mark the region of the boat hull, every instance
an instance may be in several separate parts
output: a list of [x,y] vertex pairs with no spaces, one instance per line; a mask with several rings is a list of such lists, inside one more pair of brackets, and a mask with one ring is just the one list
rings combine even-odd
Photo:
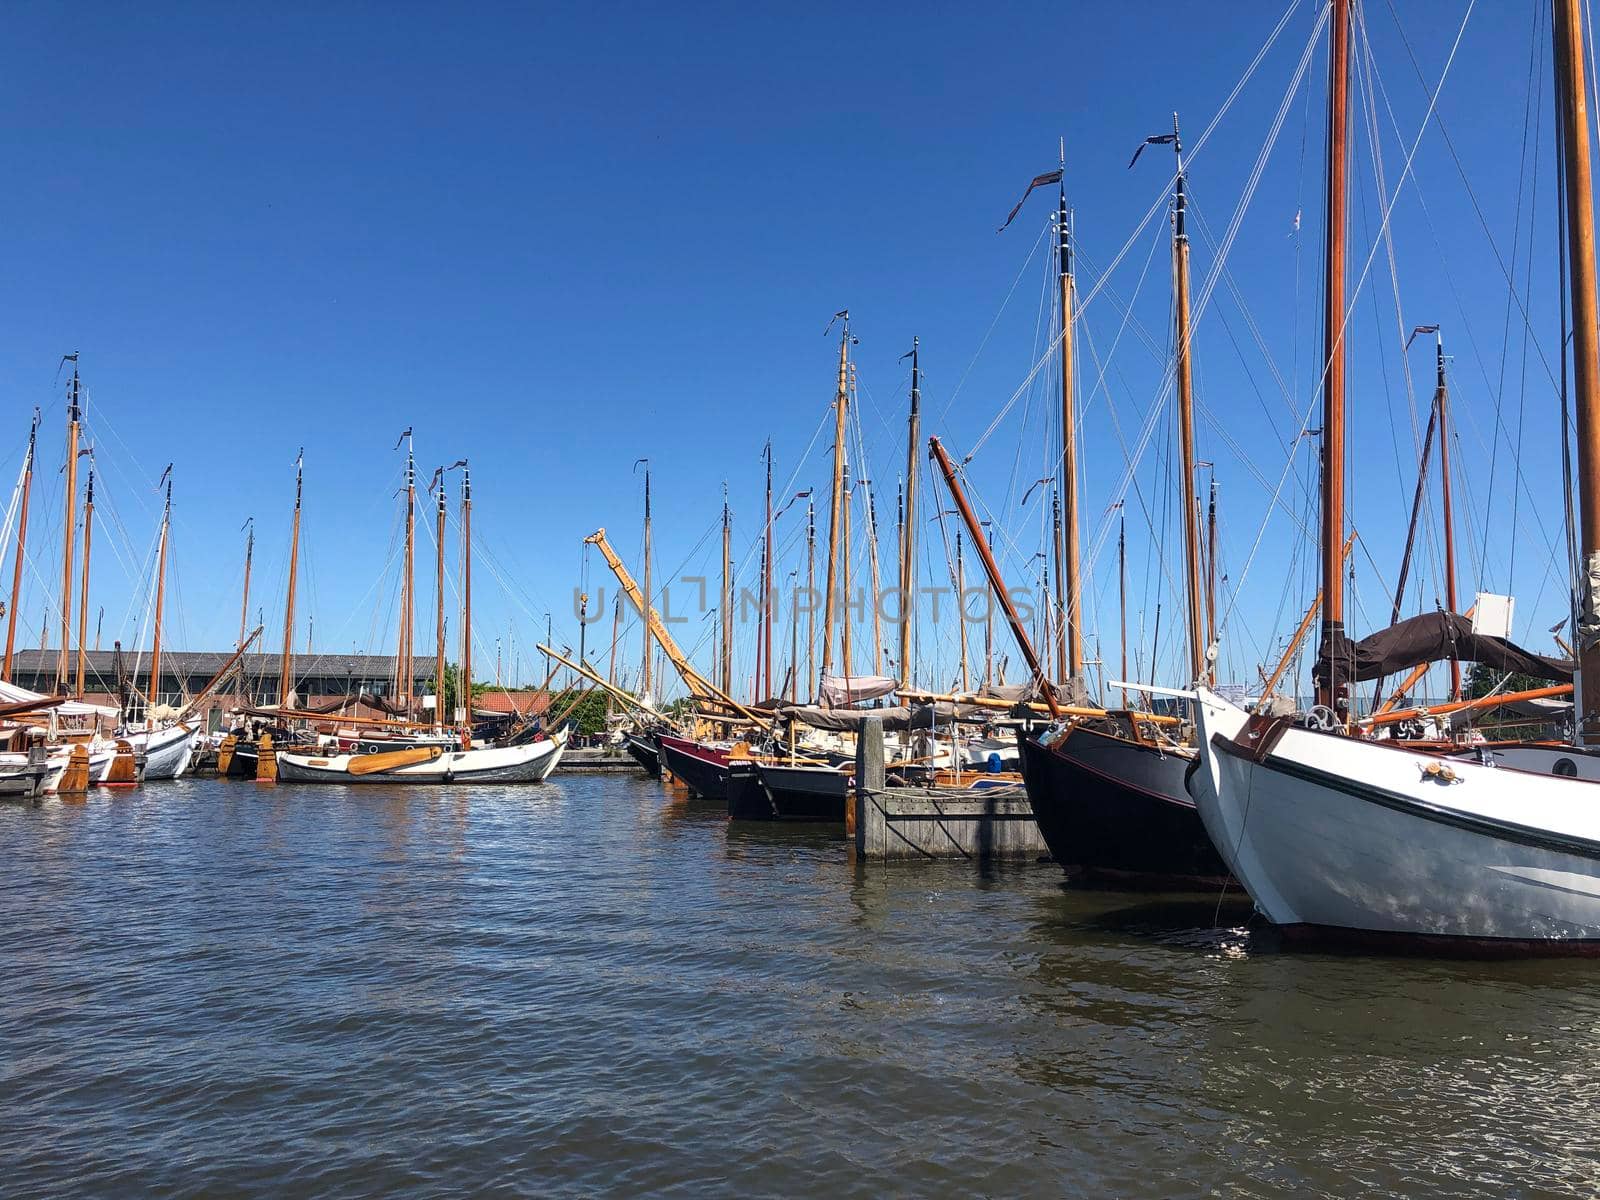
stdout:
[[193,730],[183,724],[151,731],[135,731],[125,736],[134,749],[145,754],[144,780],[177,779],[188,769],[193,755]]
[[624,745],[627,753],[633,758],[649,777],[658,778],[661,774],[661,753],[653,735],[641,734],[630,734],[625,737]]
[[1068,873],[1090,880],[1156,887],[1215,887],[1227,882],[1230,876],[1186,790],[1184,777],[1193,760],[1186,755],[1139,744],[1082,725],[1071,728],[1053,745],[1025,732],[1019,736],[1023,776],[1034,816],[1053,857]]
[[662,766],[694,793],[704,799],[726,802],[728,798],[729,780],[728,752],[685,739],[662,736],[658,740]]
[[1600,802],[1593,783],[1458,760],[1447,762],[1418,751],[1295,728],[1270,731],[1211,693],[1202,691],[1201,730],[1207,744],[1189,786],[1204,822],[1261,913],[1294,937],[1463,953],[1592,953],[1600,951]]
[[814,766],[791,766],[761,763],[754,767],[757,786],[742,798],[743,802],[737,811],[731,796],[729,806],[730,818],[749,820],[844,823],[849,791],[849,774],[833,768]]
[[558,764],[565,739],[549,739],[523,746],[481,748],[464,751],[448,751],[431,760],[367,774],[353,774],[349,769],[351,762],[363,756],[349,754],[324,756],[282,752],[277,755],[278,782],[302,783],[381,784],[479,784],[535,783],[544,781]]

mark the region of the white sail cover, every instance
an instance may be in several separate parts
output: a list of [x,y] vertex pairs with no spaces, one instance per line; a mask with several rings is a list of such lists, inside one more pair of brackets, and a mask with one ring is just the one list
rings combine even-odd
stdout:
[[[53,711],[65,716],[91,716],[115,718],[119,715],[117,708],[70,700],[54,707]],[[0,704],[15,704],[35,700],[43,700],[49,697],[19,687],[8,682],[0,681]]]
[[821,699],[824,704],[833,707],[842,707],[882,697],[896,691],[899,682],[891,677],[880,675],[863,675],[845,676],[823,675],[821,682]]

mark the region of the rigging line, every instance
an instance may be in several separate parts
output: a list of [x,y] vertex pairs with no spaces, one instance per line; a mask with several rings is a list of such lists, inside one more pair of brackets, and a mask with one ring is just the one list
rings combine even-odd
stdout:
[[[1394,192],[1385,211],[1380,236],[1391,220],[1394,208],[1412,172],[1412,167],[1424,133],[1428,125],[1434,118],[1440,95],[1449,76],[1476,1],[1469,0],[1468,4],[1435,87],[1430,96],[1427,108],[1407,156]],[[1378,248],[1376,243],[1369,252],[1352,293],[1351,301],[1342,315],[1336,341],[1342,344],[1355,302],[1365,283]],[[1245,564],[1240,583],[1248,576],[1261,540],[1259,535]],[[1314,395],[1301,426],[1302,436],[1308,426],[1317,399]],[[1240,588],[1236,587],[1219,629],[1237,604]],[[1325,363],[1318,380],[1319,389],[1331,363]]]
[[[1311,63],[1320,32],[1328,17],[1329,9],[1324,5],[1312,39],[1308,41],[1260,150],[1223,240],[1220,255],[1203,282],[1191,322],[1191,337],[1208,306],[1217,283],[1219,264],[1225,263],[1262,176],[1301,81]],[[1155,431],[1156,423],[1171,394],[1175,381],[1176,364],[1174,359],[1164,372],[1159,391],[1159,400],[1152,408],[1136,444],[1134,466],[1141,459]],[[1110,526],[1107,516],[1103,515],[1088,558],[1091,563],[1096,559],[1109,533]],[[1113,503],[1124,498],[1133,467],[1126,468],[1113,495]]]
[[[1365,57],[1359,52],[1354,57],[1357,98],[1362,110],[1361,130],[1366,133],[1374,183],[1380,205],[1386,203],[1388,196],[1383,168],[1382,149],[1370,95],[1371,76],[1374,70],[1369,45],[1363,36],[1357,48],[1369,51]],[[1386,340],[1378,286],[1367,291],[1375,330],[1375,342],[1380,348],[1376,358],[1382,383],[1385,405],[1392,418],[1387,422],[1398,494],[1403,496],[1406,490],[1406,466],[1403,462],[1397,420],[1393,419],[1394,401],[1388,370],[1388,355],[1381,350]],[[1417,420],[1409,364],[1402,331],[1399,356],[1402,366],[1413,441],[1412,462],[1417,461]],[[1391,228],[1383,234],[1388,269],[1395,305],[1396,329],[1404,331],[1404,322],[1399,305],[1399,292]],[[1369,216],[1366,190],[1357,186],[1356,192],[1363,235],[1368,232]],[[1358,35],[1364,34],[1358,18]]]
[[[1371,151],[1372,172],[1380,203],[1388,204],[1388,191],[1383,162],[1381,133],[1378,126],[1374,82],[1378,77],[1375,57],[1372,52],[1364,17],[1358,10],[1358,28],[1365,57],[1358,56],[1356,62],[1362,89],[1359,93],[1367,119],[1365,125]],[[1382,232],[1390,283],[1403,378],[1413,438],[1413,462],[1420,456],[1422,436],[1409,357],[1405,352],[1407,333],[1400,292],[1392,225],[1386,225]],[[1395,441],[1396,463],[1402,494],[1404,490],[1404,473],[1400,463],[1398,442]],[[1378,322],[1378,308],[1374,294],[1374,319]],[[1380,323],[1378,343],[1382,344]],[[1380,366],[1386,362],[1380,353]],[[1363,192],[1363,219],[1365,209]]]
[[[1292,0],[1272,31],[1211,120],[1191,146],[1187,154],[1188,168],[1192,170],[1209,139],[1256,71],[1299,7],[1298,0]],[[1167,176],[1157,197],[1101,277],[1105,279],[1115,270],[1151,220],[1166,207],[1176,181],[1176,171]],[[1307,43],[1306,52],[1307,57],[1315,45],[1328,18],[1328,7],[1322,4],[1320,14]],[[1091,290],[1080,302],[1079,311],[1086,309],[1097,293],[1097,288]]]
[[[978,454],[989,439],[996,433],[1004,419],[1029,388],[1042,370],[1055,364],[1055,352],[1061,342],[1061,335],[1056,332],[1044,353],[1035,362],[1029,373],[998,412],[970,450],[963,458],[963,462],[968,462]],[[1154,256],[1155,248],[1167,240],[1164,229],[1152,242],[1152,247],[1141,272],[1135,294],[1136,300]],[[1124,315],[1107,361],[1111,359],[1133,314],[1131,304],[1124,311]],[[1085,405],[1085,410],[1105,380],[1102,371]],[[1061,457],[1059,453],[1055,457],[1056,470],[1060,467]],[[1074,319],[1075,327],[1082,321]]]
[[[1222,278],[1276,384],[1291,418],[1298,414],[1298,408],[1294,401],[1292,387],[1279,368],[1230,267],[1224,264]],[[1217,244],[1208,224],[1190,197],[1186,201],[1186,211],[1195,221],[1205,245],[1215,261],[1217,253]],[[1288,440],[1280,433],[1251,372],[1251,381],[1274,432],[1287,448]],[[1227,322],[1225,310],[1219,304],[1217,311],[1235,345],[1242,365],[1249,370],[1236,338]]]
[[[1445,145],[1456,167],[1485,237],[1508,286],[1514,290],[1514,282],[1496,243],[1492,228],[1467,177],[1464,167],[1440,115],[1434,113],[1430,105],[1430,116],[1438,126]],[[1420,81],[1426,86],[1426,81],[1395,10],[1393,0],[1385,0],[1407,53]],[[1553,387],[1557,381],[1550,363],[1536,341],[1540,360]],[[1379,88],[1393,121],[1392,109],[1380,80]],[[1524,323],[1532,324],[1527,311],[1519,307]],[[1468,7],[1469,16],[1475,0],[1470,1]],[[1452,46],[1451,59],[1456,50]],[[1447,61],[1445,70],[1450,69]]]
[[[1543,133],[1543,106],[1544,90],[1537,86],[1534,69],[1543,7],[1536,7],[1530,47],[1530,92],[1536,96],[1532,138],[1530,142],[1525,119],[1524,148],[1541,144]],[[1521,336],[1518,399],[1517,438],[1514,461],[1521,463],[1526,412],[1529,329],[1525,325]],[[1525,291],[1524,305],[1531,300],[1534,248],[1537,225],[1539,189],[1539,172],[1534,169],[1529,204],[1529,232],[1524,284]],[[1506,592],[1514,594],[1517,541],[1514,537],[1509,548]],[[1517,528],[1522,490],[1513,487],[1511,528]],[[1519,168],[1525,172],[1527,166],[1519,161]],[[1520,218],[1520,179],[1518,212]],[[1592,43],[1592,23],[1589,31]]]
[[[1527,156],[1532,100],[1535,89],[1535,70],[1538,59],[1539,15],[1543,6],[1533,5],[1524,106],[1521,146],[1519,150],[1519,170],[1512,228],[1513,238],[1510,250],[1510,273],[1503,313],[1499,363],[1495,389],[1495,429],[1501,428],[1506,373],[1510,348],[1509,343],[1513,303],[1519,303],[1515,279],[1517,271],[1522,231],[1521,217],[1527,182]],[[1489,548],[1489,537],[1501,438],[1491,437],[1489,470],[1484,506],[1484,524],[1480,553],[1480,579],[1485,577]],[[1519,490],[1512,486],[1514,502]]]
[[[1432,219],[1425,195],[1417,185],[1416,199],[1440,256],[1439,261],[1442,272],[1463,327],[1468,333],[1468,342],[1487,391],[1493,389],[1486,369],[1476,352],[1477,340],[1471,337],[1472,325],[1453,274],[1436,226]],[[1543,518],[1534,499],[1531,487],[1519,463],[1514,464],[1518,477],[1533,510],[1534,527],[1531,531],[1525,524],[1522,532],[1538,533],[1551,553],[1554,553],[1553,542],[1543,523]],[[1469,407],[1460,411],[1465,414],[1466,422],[1477,437],[1481,448],[1486,450],[1487,442],[1476,421],[1473,410]],[[1391,125],[1398,132],[1398,126],[1380,79],[1376,80],[1380,96],[1384,97]],[[1564,364],[1564,356],[1557,361]],[[1537,338],[1534,344],[1538,349]]]
[[935,425],[942,426],[948,413],[988,343],[1013,294],[1051,229],[1051,223],[1047,220],[1042,226],[1036,239],[972,357],[940,413]]
[[[1205,145],[1288,23],[1298,6],[1297,0],[1285,9],[1282,17],[1217,112],[1193,144],[1188,156],[1190,170],[1198,160]],[[1165,207],[1176,179],[1175,172],[1165,180],[1160,193],[1091,289],[1078,300],[1077,313],[1080,318],[1102,289],[1153,218]],[[1294,90],[1308,63],[1328,17],[1328,9],[1324,5],[1302,55],[1300,68],[1296,71]],[[1059,332],[1018,390],[1027,386],[1046,360],[1053,356],[1064,334],[1064,330]],[[1274,128],[1282,127],[1281,114]],[[942,424],[945,413],[941,412],[940,419]]]

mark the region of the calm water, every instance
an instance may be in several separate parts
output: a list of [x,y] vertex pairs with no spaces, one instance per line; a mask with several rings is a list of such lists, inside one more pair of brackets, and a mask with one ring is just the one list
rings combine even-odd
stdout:
[[728,823],[643,781],[577,777],[508,792],[310,788],[199,780],[0,813],[0,1194],[26,1195],[767,1194],[1423,1195],[1593,1193],[1600,1187],[1600,963],[1464,964],[1277,953],[1244,929],[1245,910],[1216,902],[1068,892],[1048,863],[985,874],[963,863],[857,870],[837,838]]

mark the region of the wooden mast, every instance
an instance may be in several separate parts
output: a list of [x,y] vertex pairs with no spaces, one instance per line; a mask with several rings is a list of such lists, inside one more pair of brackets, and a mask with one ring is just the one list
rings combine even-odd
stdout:
[[165,473],[165,497],[158,553],[156,598],[153,625],[153,636],[150,679],[146,707],[146,726],[152,730],[155,726],[154,707],[158,702],[162,653],[162,633],[164,614],[165,571],[170,533],[170,517],[172,482],[171,477],[172,465],[169,464]]
[[900,553],[900,616],[898,672],[903,687],[915,687],[915,673],[912,661],[912,619],[915,608],[915,539],[916,487],[918,471],[917,453],[920,440],[920,390],[919,339],[914,337],[911,358],[910,406],[908,420],[907,458]]
[[814,501],[808,497],[807,521],[807,592],[808,596],[807,617],[807,679],[815,684],[816,677],[815,651],[816,647],[815,626],[817,596],[815,586],[815,516]]
[[[607,673],[608,680],[614,685],[616,680],[616,655],[620,637],[623,608],[623,599],[620,589],[615,598],[613,628]],[[614,696],[608,690],[607,716],[608,720],[614,713]]]
[[[1444,536],[1444,561],[1447,611],[1453,615],[1459,612],[1456,577],[1456,566],[1447,408],[1447,389],[1442,336],[1436,336],[1436,382],[1435,401],[1440,449],[1441,495]],[[1452,657],[1450,661],[1451,689],[1450,700],[1459,700],[1461,695],[1461,668],[1459,658]]]
[[1600,639],[1595,628],[1598,598],[1591,583],[1600,567],[1600,334],[1597,330],[1595,240],[1587,85],[1581,8],[1577,0],[1555,0],[1553,32],[1558,86],[1561,96],[1570,282],[1577,463],[1581,541],[1578,569],[1581,585],[1577,623],[1579,740],[1590,744],[1600,740],[1600,687],[1590,683],[1600,679]]
[[[1120,679],[1124,681],[1128,680],[1127,633],[1126,543],[1125,539],[1126,519],[1125,510],[1119,514],[1118,559],[1119,571],[1119,614],[1121,649]],[[1122,707],[1127,708],[1127,688],[1122,688]]]
[[774,583],[772,485],[772,452],[770,438],[764,447],[765,467],[765,504],[761,607],[762,621],[762,650],[758,658],[757,689],[756,700],[761,700],[775,694],[773,642],[774,600],[775,587]]
[[[993,625],[994,605],[986,602],[985,611],[984,638],[984,669],[982,682],[988,684],[996,682],[993,649]],[[983,540],[992,554],[992,522],[979,522],[984,535]]]
[[32,482],[35,462],[37,433],[40,416],[36,407],[31,423],[24,468],[17,539],[15,549],[10,604],[7,615],[7,634],[3,664],[0,664],[0,679],[11,682],[16,632],[20,603]]
[[960,486],[954,467],[938,438],[930,439],[930,457],[935,461],[944,477],[958,511],[975,543],[993,595],[1000,603],[1019,648],[1033,676],[1038,682],[1052,716],[1059,718],[1062,711],[1044,667],[1035,651],[1020,617],[1005,587],[997,565],[981,533],[981,528]]
[[88,601],[94,506],[94,479],[93,458],[87,476],[84,523],[83,563],[79,602],[78,638],[76,662],[76,677],[74,694],[81,697],[85,694]]
[[1346,666],[1337,653],[1344,638],[1342,566],[1345,517],[1344,502],[1345,440],[1345,353],[1344,342],[1347,202],[1349,50],[1352,0],[1332,0],[1327,137],[1327,225],[1325,249],[1323,416],[1321,456],[1321,515],[1322,603],[1320,627],[1321,657],[1329,663],[1329,678],[1317,680],[1317,702],[1340,714],[1347,703]]
[[721,659],[720,686],[723,692],[732,694],[733,600],[732,554],[731,545],[731,512],[728,502],[726,482],[724,484],[724,502],[722,510],[722,548],[721,607]]
[[1054,613],[1056,620],[1056,663],[1058,671],[1065,665],[1065,638],[1068,625],[1066,613],[1066,583],[1062,569],[1065,558],[1065,534],[1062,514],[1061,497],[1058,481],[1052,481],[1051,491],[1052,527],[1051,535],[1054,547],[1057,568],[1055,575]]
[[[1207,647],[1217,645],[1216,577],[1217,529],[1217,483],[1214,476],[1210,481],[1207,523],[1206,578],[1206,591]],[[1206,667],[1207,686],[1214,686],[1216,681],[1215,663],[1208,661]]]
[[1070,235],[1070,219],[1065,198],[1063,163],[1063,176],[1058,197],[1058,272],[1061,319],[1060,364],[1061,386],[1061,490],[1063,509],[1063,534],[1059,544],[1058,578],[1063,581],[1065,590],[1057,633],[1057,669],[1061,680],[1082,677],[1083,661],[1081,632],[1082,592],[1079,559],[1079,497],[1076,450],[1076,416],[1074,398],[1074,292]]
[[[962,692],[970,691],[969,661],[967,631],[966,591],[964,573],[963,546],[963,532],[959,528],[956,532],[955,546],[960,679]],[[974,534],[975,539],[979,536]]]
[[848,681],[852,674],[851,586],[850,539],[852,490],[849,467],[845,464],[842,477],[842,500],[839,549],[841,553],[840,576],[844,601],[841,613],[841,654],[840,675],[845,681],[847,696],[849,688]]
[[836,586],[839,562],[841,507],[845,473],[848,402],[849,347],[850,339],[848,310],[843,310],[834,317],[842,322],[835,406],[835,430],[832,477],[830,489],[830,517],[824,607],[824,630],[821,675],[828,674],[833,658],[832,639],[837,605]]
[[635,466],[642,462],[644,466],[644,499],[642,591],[645,603],[643,626],[643,637],[641,679],[639,695],[648,704],[651,700],[652,675],[651,670],[652,644],[651,623],[647,615],[653,604],[653,596],[651,578],[652,540],[651,519],[651,485],[649,459],[636,460]]
[[[471,705],[472,665],[471,562],[471,507],[470,468],[465,458],[459,464],[463,471],[461,509],[462,565],[463,598],[461,663],[459,688],[460,702],[469,739],[472,722]],[[586,611],[580,621],[580,636],[586,628]],[[580,662],[583,656],[580,641]],[[586,610],[587,597],[583,604]]]
[[301,517],[303,473],[303,447],[296,458],[296,492],[292,523],[291,552],[289,557],[283,646],[280,667],[279,707],[287,710],[293,690],[293,628],[296,593],[298,551]]
[[[798,606],[791,602],[790,607],[790,668],[788,674],[788,698],[791,705],[798,702],[798,677],[799,671],[798,648]],[[790,572],[791,577],[796,573]]]
[[60,618],[61,643],[57,665],[55,689],[58,694],[65,691],[71,640],[71,620],[73,577],[75,564],[76,486],[81,413],[79,377],[76,352],[63,358],[74,363],[69,395],[67,454],[65,465],[65,486],[66,508],[64,524],[64,550]]
[[[253,516],[247,518],[245,525],[247,532],[247,541],[244,570],[240,631],[236,652],[242,655],[246,640],[249,596],[253,561]],[[242,667],[234,687],[236,698],[241,695],[246,672]]]
[[398,701],[408,717],[413,715],[415,598],[415,515],[416,475],[412,432],[409,427],[404,435],[407,451],[405,474],[406,484],[406,525],[395,684]]
[[884,674],[884,645],[882,631],[881,607],[877,600],[881,594],[881,583],[878,544],[879,533],[876,519],[875,500],[871,480],[863,480],[857,485],[865,487],[868,534],[868,552],[871,593],[869,600],[872,612],[873,643],[874,647],[873,674]]
[[445,662],[446,658],[445,587],[446,501],[444,479],[444,467],[439,467],[433,480],[436,488],[436,623],[434,689],[434,725],[441,730],[445,725]]
[[1185,226],[1186,206],[1182,155],[1177,116],[1174,112],[1172,141],[1176,160],[1173,225],[1173,242],[1176,324],[1176,367],[1180,460],[1185,546],[1185,584],[1190,656],[1190,680],[1204,680],[1206,647],[1203,629],[1204,612],[1201,598],[1199,513],[1196,493],[1190,314],[1189,242]]

